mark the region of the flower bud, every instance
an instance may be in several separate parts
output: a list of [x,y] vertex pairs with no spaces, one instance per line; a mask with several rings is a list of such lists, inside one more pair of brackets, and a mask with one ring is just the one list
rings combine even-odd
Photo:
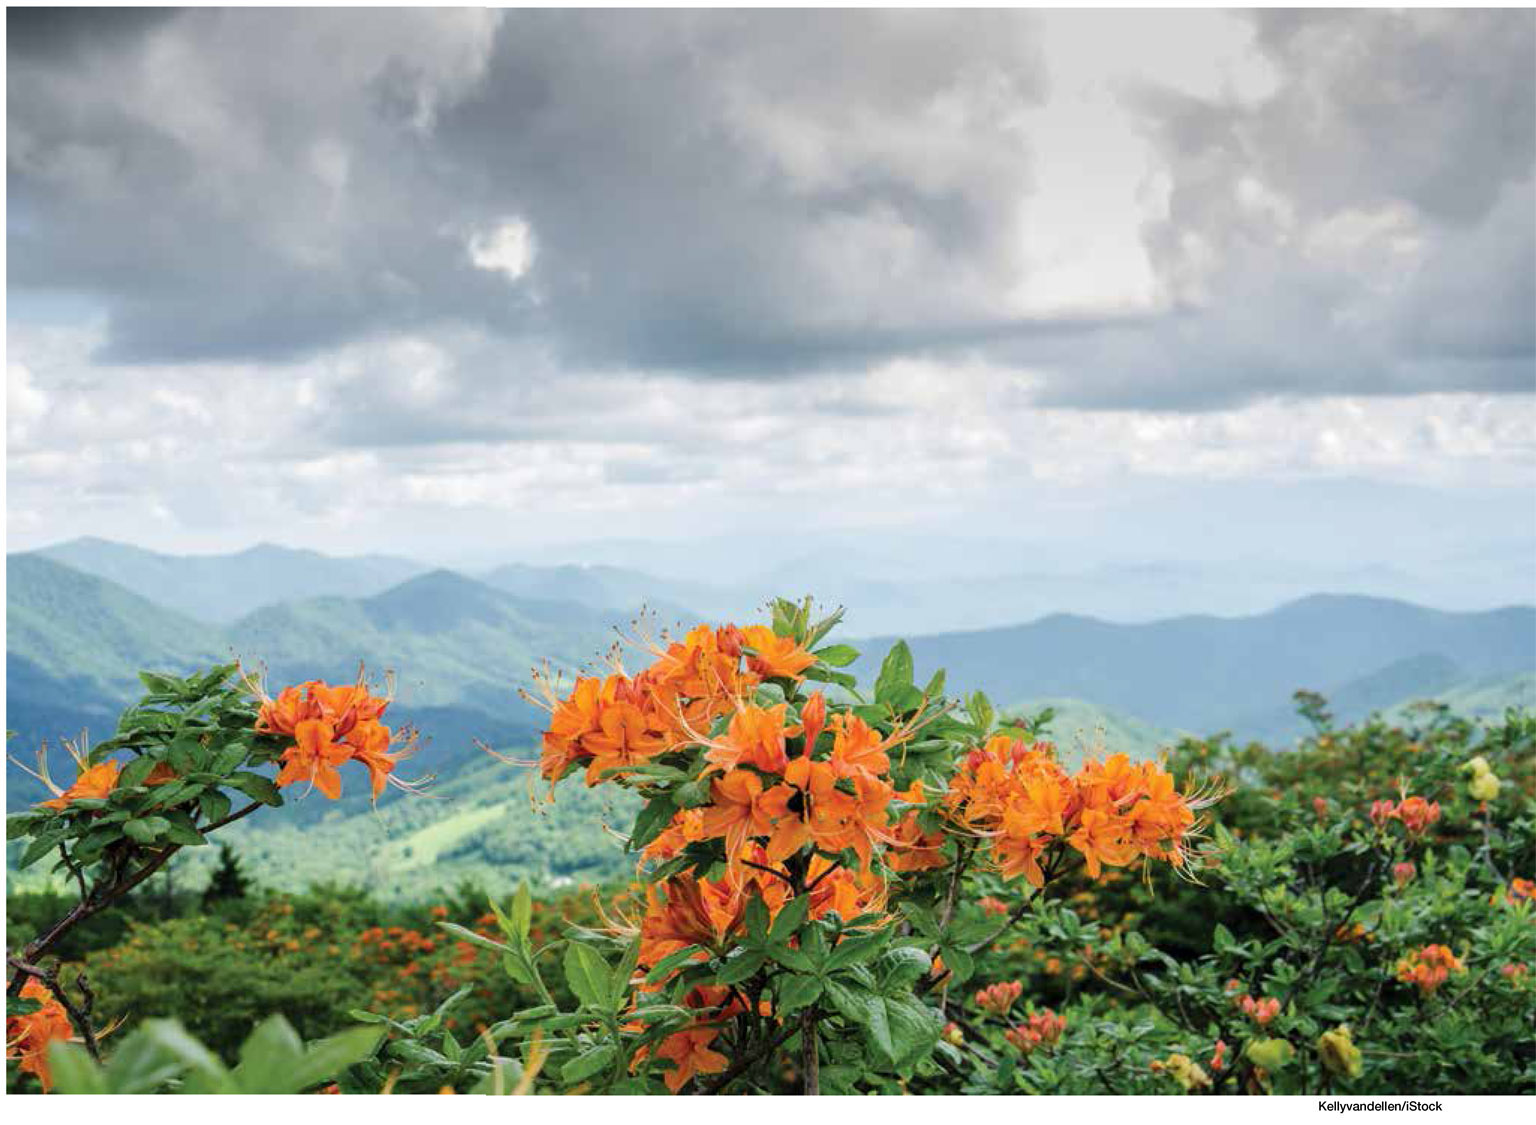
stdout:
[[817,691],[810,696],[802,707],[800,713],[801,723],[804,729],[805,754],[809,757],[826,722],[826,702],[823,692]]
[[1245,1056],[1256,1066],[1266,1070],[1273,1070],[1287,1065],[1294,1057],[1295,1052],[1293,1047],[1287,1040],[1278,1038],[1265,1038],[1251,1041],[1245,1051]]
[[1323,1033],[1317,1041],[1317,1049],[1323,1065],[1333,1074],[1352,1079],[1360,1077],[1363,1070],[1361,1050],[1353,1043],[1348,1025],[1341,1025],[1330,1031]]

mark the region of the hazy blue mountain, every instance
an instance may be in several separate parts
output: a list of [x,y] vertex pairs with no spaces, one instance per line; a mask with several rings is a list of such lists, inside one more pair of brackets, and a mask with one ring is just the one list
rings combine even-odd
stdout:
[[616,566],[582,566],[570,564],[543,566],[516,563],[505,565],[479,575],[483,582],[522,597],[576,602],[594,608],[632,613],[644,606],[660,620],[661,625],[692,624],[704,617],[723,619],[737,617],[737,593],[698,582],[678,581]]
[[[392,719],[418,727],[426,742],[419,768],[443,773],[473,754],[475,738],[497,745],[532,743],[542,715],[518,696],[536,662],[549,659],[558,669],[596,663],[611,640],[618,615],[565,602],[521,599],[450,571],[430,572],[370,598],[319,598],[266,607],[224,628],[198,623],[103,580],[37,555],[19,555],[8,559],[7,726],[18,733],[11,752],[29,755],[41,740],[76,736],[84,726],[97,738],[112,730],[118,710],[139,693],[136,671],[143,668],[183,672],[223,660],[239,659],[277,685],[311,678],[346,679],[366,660],[370,677],[398,674]],[[10,804],[38,799],[35,786],[11,768]]]
[[[1452,662],[1468,677],[1519,673],[1536,668],[1536,609],[1521,607],[1473,613],[1443,613],[1392,600],[1319,594],[1252,617],[1191,616],[1144,624],[1121,625],[1080,616],[1056,615],[1016,627],[911,638],[919,681],[938,667],[947,668],[949,684],[983,689],[998,700],[1064,696],[1087,699],[1160,726],[1204,732],[1231,727],[1285,706],[1294,690],[1305,688],[1329,693],[1409,658],[1429,656]],[[858,643],[864,653],[857,671],[872,676],[891,638]]]
[[428,569],[409,560],[384,556],[332,557],[313,551],[263,544],[232,554],[168,555],[98,538],[81,538],[41,549],[35,553],[111,581],[158,604],[208,622],[229,623],[260,607],[296,599],[329,595],[367,598]]

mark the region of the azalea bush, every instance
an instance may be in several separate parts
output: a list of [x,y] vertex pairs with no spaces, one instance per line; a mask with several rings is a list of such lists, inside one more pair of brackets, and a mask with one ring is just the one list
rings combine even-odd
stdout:
[[110,909],[159,871],[183,848],[205,846],[209,836],[265,807],[282,805],[284,788],[317,789],[331,798],[341,795],[340,766],[355,762],[364,768],[375,796],[389,783],[415,789],[395,775],[396,764],[414,748],[411,732],[396,733],[382,721],[390,699],[373,694],[360,674],[357,684],[334,686],[317,681],[285,689],[274,700],[235,664],[187,677],[140,673],[147,693],[121,717],[114,736],[93,746],[65,743],[77,774],[66,788],[54,783],[46,744],[38,750],[35,769],[23,766],[55,795],[33,809],[7,818],[7,836],[26,841],[17,866],[24,868],[48,858],[79,894],[66,912],[18,949],[8,950],[7,1059],[47,1090],[51,1086],[50,1051],[60,1040],[77,1039],[90,1058],[101,1059],[95,992],[84,972],[69,980],[51,957],[72,932]]
[[[883,1092],[946,1086],[963,1063],[944,1038],[948,1016],[978,966],[1055,885],[1145,863],[1183,874],[1198,866],[1199,813],[1217,794],[1181,791],[1163,767],[1114,754],[1069,774],[1048,745],[1021,727],[998,727],[991,703],[977,693],[960,705],[945,697],[942,674],[920,688],[905,644],[892,649],[867,693],[844,670],[859,654],[827,639],[839,615],[813,620],[810,605],[779,601],[771,625],[695,629],[679,640],[633,641],[647,665],[631,674],[616,651],[608,675],[542,681],[550,720],[537,769],[552,786],[574,775],[588,786],[617,785],[636,791],[644,801],[625,842],[637,861],[637,881],[602,924],[544,943],[532,936],[527,889],[497,915],[499,938],[459,933],[500,953],[506,972],[535,989],[540,1001],[486,1032],[544,1090],[591,1092]],[[978,920],[956,909],[975,880],[990,878],[1005,897],[1002,916]],[[437,1044],[393,1019],[394,1049],[421,1061]],[[1012,1030],[1054,1041],[1061,1028],[1037,1020]],[[466,1048],[448,1036],[437,1053],[451,1061]],[[550,985],[563,978],[575,1000],[564,1004]],[[421,1070],[418,1083],[441,1081],[441,1067]]]

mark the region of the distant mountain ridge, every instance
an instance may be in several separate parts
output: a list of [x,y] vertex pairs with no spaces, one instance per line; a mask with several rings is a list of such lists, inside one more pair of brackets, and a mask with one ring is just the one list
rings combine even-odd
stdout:
[[[995,700],[1047,697],[1084,698],[1159,726],[1205,732],[1235,728],[1256,716],[1273,716],[1298,688],[1328,692],[1353,685],[1412,659],[1417,669],[1457,667],[1465,678],[1514,674],[1536,669],[1536,607],[1518,607],[1471,613],[1441,612],[1387,599],[1317,594],[1252,617],[1186,616],[1148,624],[1118,625],[1074,615],[1054,615],[1020,626],[909,638],[920,679],[943,666],[950,684],[986,690]],[[864,651],[855,671],[871,676],[894,637],[853,643]],[[1435,691],[1450,685],[1437,679]]]
[[88,536],[44,548],[32,553],[111,581],[151,601],[205,622],[230,623],[258,608],[299,598],[329,595],[363,597],[378,593],[428,569],[414,561],[386,556],[333,557],[312,551],[263,543],[235,553],[199,555],[171,555]]
[[[521,599],[450,571],[421,574],[368,598],[321,597],[264,607],[225,627],[194,621],[108,581],[34,553],[7,558],[7,726],[19,734],[13,752],[29,752],[41,740],[76,736],[85,725],[96,739],[111,733],[118,711],[141,691],[135,674],[142,668],[180,672],[238,658],[250,668],[264,668],[270,684],[284,684],[317,677],[339,682],[353,677],[365,660],[371,677],[397,672],[397,701],[390,716],[416,724],[432,742],[432,754],[422,760],[423,768],[441,770],[473,750],[476,737],[494,744],[529,741],[538,728],[539,713],[516,694],[544,658],[565,669],[597,662],[612,636],[616,615],[570,603]],[[37,798],[30,782],[12,770],[11,801]]]

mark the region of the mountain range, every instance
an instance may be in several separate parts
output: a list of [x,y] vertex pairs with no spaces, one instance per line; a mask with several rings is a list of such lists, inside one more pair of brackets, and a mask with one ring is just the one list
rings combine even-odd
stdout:
[[[350,677],[365,660],[371,673],[397,672],[395,718],[418,725],[429,742],[421,765],[446,776],[477,754],[475,739],[506,746],[532,744],[542,716],[517,695],[538,660],[566,669],[594,664],[641,602],[659,610],[662,623],[746,618],[730,591],[693,580],[671,580],[616,566],[504,566],[466,575],[387,557],[337,558],[270,545],[225,556],[170,557],[100,540],[77,540],[44,551],[8,555],[7,727],[17,733],[12,752],[88,728],[97,735],[112,729],[117,711],[137,693],[137,669],[185,670],[232,657],[265,669],[270,683]],[[1469,613],[1444,612],[1386,599],[1320,594],[1247,616],[1188,615],[1131,625],[1060,613],[1020,625],[910,637],[920,677],[945,666],[951,692],[985,689],[998,705],[1056,706],[1058,738],[1103,727],[1108,741],[1148,752],[1181,732],[1232,731],[1241,736],[1284,741],[1301,731],[1289,697],[1299,688],[1321,691],[1342,720],[1400,707],[1413,699],[1457,697],[1486,711],[1531,698],[1536,677],[1536,610],[1525,606]],[[847,641],[866,653],[854,669],[868,679],[893,638]],[[12,769],[10,805],[37,799],[36,786]]]

